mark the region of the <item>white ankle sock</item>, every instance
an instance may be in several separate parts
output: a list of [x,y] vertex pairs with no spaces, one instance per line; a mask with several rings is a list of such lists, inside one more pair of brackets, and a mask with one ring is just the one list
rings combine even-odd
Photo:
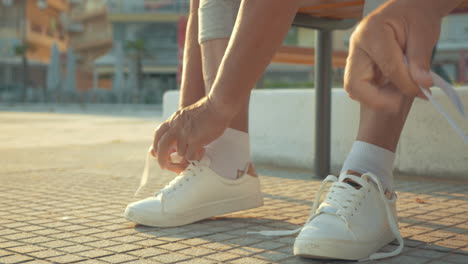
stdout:
[[361,141],[355,141],[349,154],[343,165],[341,172],[342,173],[352,170],[361,173],[369,172],[375,174],[381,182],[384,189],[389,191],[393,191],[393,166],[395,158],[395,153],[381,147]]
[[231,128],[227,128],[222,136],[205,147],[206,152],[205,153],[210,160],[210,168],[221,176],[230,179],[235,179],[243,174],[250,162],[250,142],[248,133],[237,130]]

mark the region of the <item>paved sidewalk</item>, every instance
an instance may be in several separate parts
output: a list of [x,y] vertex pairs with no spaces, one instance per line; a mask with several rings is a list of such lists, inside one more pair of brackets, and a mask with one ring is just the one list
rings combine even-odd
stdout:
[[[266,204],[260,208],[222,216],[186,226],[175,228],[153,228],[135,225],[121,217],[126,204],[150,195],[167,183],[175,175],[161,171],[153,165],[150,182],[139,197],[132,197],[138,184],[148,143],[151,139],[152,131],[159,119],[122,118],[90,115],[22,113],[0,112],[0,263],[256,263],[350,263],[354,262],[306,260],[292,256],[293,236],[271,238],[246,234],[246,231],[296,228],[302,225],[308,216],[312,201],[320,183],[320,179],[313,179],[305,172],[265,167],[259,169]],[[399,175],[396,182],[396,188],[399,193],[398,209],[400,218],[400,228],[406,244],[403,255],[377,263],[468,263],[468,182],[439,181]],[[391,250],[396,245],[389,245],[384,250]]]

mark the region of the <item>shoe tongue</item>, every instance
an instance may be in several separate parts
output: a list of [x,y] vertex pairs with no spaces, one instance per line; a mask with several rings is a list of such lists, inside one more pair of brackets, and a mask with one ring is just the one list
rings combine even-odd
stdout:
[[[178,155],[177,152],[172,152],[170,156],[171,162],[176,164],[181,163],[183,162],[184,158]],[[204,155],[202,159],[199,161],[198,161],[201,165],[209,167],[211,161],[210,160],[207,156],[208,155]]]
[[347,183],[356,189],[359,189],[363,187],[365,182],[365,180],[361,178],[361,174],[357,172],[353,171],[347,171],[347,172],[340,175],[339,180],[341,182]]
[[210,158],[207,157],[207,155],[204,155],[202,159],[199,162],[200,164],[204,166],[209,167],[211,162]]

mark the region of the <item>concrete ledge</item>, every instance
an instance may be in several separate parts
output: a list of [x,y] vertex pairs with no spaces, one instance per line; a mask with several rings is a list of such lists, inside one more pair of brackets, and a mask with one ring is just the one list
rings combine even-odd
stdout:
[[[273,90],[256,90],[252,92],[250,112],[250,130],[253,160],[258,163],[274,164],[280,166],[304,168],[312,169],[313,165],[314,151],[314,135],[315,101],[314,90],[308,89],[275,89]],[[412,109],[401,138],[397,154],[396,169],[400,171],[415,174],[439,176],[468,177],[468,147],[430,103],[417,99]],[[331,161],[333,170],[338,171],[347,155],[356,136],[359,122],[359,104],[348,98],[345,91],[340,88],[334,88],[332,94],[332,151]],[[163,107],[163,117],[167,118],[177,110],[179,94],[178,90],[164,94]],[[433,94],[437,99],[455,118],[465,131],[468,131],[468,124],[455,111],[441,91],[433,88]],[[456,88],[468,108],[468,87]]]

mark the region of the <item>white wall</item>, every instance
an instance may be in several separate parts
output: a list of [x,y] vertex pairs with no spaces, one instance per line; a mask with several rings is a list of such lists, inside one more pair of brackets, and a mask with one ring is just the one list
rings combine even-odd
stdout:
[[[255,162],[274,164],[280,166],[307,168],[312,168],[314,155],[314,126],[315,122],[314,91],[310,89],[282,90],[254,90],[251,101],[250,114],[250,130],[253,158]],[[396,169],[407,173],[437,176],[442,177],[446,175],[468,177],[468,147],[430,103],[417,100],[414,105],[403,133],[397,153]],[[348,97],[344,90],[339,88],[333,89],[332,102],[332,146],[331,159],[332,167],[335,172],[339,170],[356,136],[359,122],[359,105]],[[165,94],[163,105],[163,115],[165,119],[177,110],[179,93],[173,91]],[[446,109],[451,110],[451,106],[446,99],[438,89],[433,89],[433,93]],[[468,108],[468,87],[457,88],[464,103]],[[463,130],[468,132],[468,122],[464,121],[455,111],[449,111],[462,126]]]

